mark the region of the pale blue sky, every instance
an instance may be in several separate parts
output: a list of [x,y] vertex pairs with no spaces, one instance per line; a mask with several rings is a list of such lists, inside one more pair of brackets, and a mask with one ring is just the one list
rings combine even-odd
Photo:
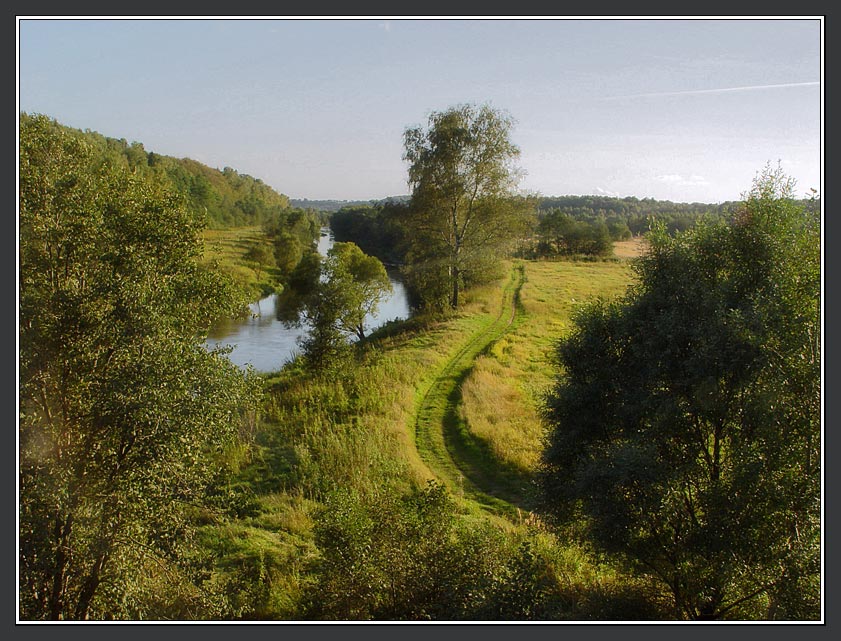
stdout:
[[427,114],[464,102],[485,103],[509,112],[517,121],[512,137],[522,150],[520,164],[526,173],[520,188],[545,195],[598,194],[712,202],[738,199],[765,163],[780,161],[784,170],[797,180],[799,194],[820,186],[820,20],[381,20],[20,20],[20,111],[46,114],[66,125],[143,143],[148,151],[195,159],[214,167],[229,166],[258,178],[293,198],[371,199],[408,193],[406,165],[402,158],[402,133],[406,127],[426,123]]

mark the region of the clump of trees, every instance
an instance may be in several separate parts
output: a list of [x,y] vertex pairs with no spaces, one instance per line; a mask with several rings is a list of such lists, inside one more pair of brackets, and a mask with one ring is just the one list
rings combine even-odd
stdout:
[[363,205],[344,206],[330,216],[329,223],[336,241],[356,243],[366,254],[375,256],[388,265],[405,265],[409,243],[408,229],[401,223],[408,213],[409,203],[390,199]]
[[292,273],[306,255],[317,252],[317,242],[321,232],[321,228],[326,222],[321,214],[313,210],[291,208],[286,210],[275,213],[263,222],[262,229],[273,251],[273,266],[277,268],[278,278],[283,285],[287,285]]
[[349,351],[349,338],[353,336],[362,341],[365,337],[367,318],[378,310],[380,304],[393,289],[384,265],[376,257],[367,255],[353,243],[336,242],[323,260],[317,253],[310,253],[290,275],[289,285],[280,298],[280,318],[289,325],[307,326],[308,332],[301,342],[307,362],[316,370],[341,367]]
[[640,235],[648,232],[652,219],[663,223],[668,233],[672,234],[691,228],[697,221],[718,219],[730,220],[741,203],[730,201],[718,204],[700,203],[678,203],[647,198],[586,195],[580,196],[568,195],[545,197],[541,198],[538,206],[541,213],[556,210],[564,213],[579,221],[597,222],[601,221],[607,224],[609,228],[615,225],[625,225],[633,235]]
[[731,224],[713,221],[671,238],[661,224],[650,233],[650,251],[636,264],[640,282],[619,302],[595,302],[578,316],[574,332],[559,344],[557,356],[562,373],[546,402],[545,416],[550,429],[541,482],[547,511],[562,520],[584,523],[591,540],[604,550],[625,554],[669,587],[680,614],[689,619],[757,618],[812,619],[820,617],[820,229],[815,207],[804,207],[793,199],[793,181],[769,166],[758,177]]
[[554,577],[546,560],[534,554],[527,540],[519,546],[490,524],[470,525],[459,516],[456,503],[443,486],[431,481],[426,488],[413,490],[407,494],[385,492],[376,496],[365,496],[350,490],[333,491],[316,517],[315,540],[320,554],[311,567],[315,578],[302,600],[306,618],[366,620],[412,620],[529,619],[547,617],[557,605],[553,600]]
[[151,602],[158,598],[223,612],[222,604],[207,597],[207,568],[192,543],[192,518],[196,511],[224,512],[225,471],[219,455],[253,416],[258,392],[254,380],[217,352],[206,350],[201,342],[212,319],[231,314],[243,304],[228,281],[200,265],[202,220],[191,213],[176,195],[122,166],[103,162],[98,149],[87,140],[46,117],[20,117],[19,462],[19,606],[22,619],[143,618]]
[[497,277],[498,259],[512,249],[514,241],[522,235],[530,222],[531,202],[514,196],[520,173],[514,164],[519,154],[519,148],[511,142],[510,133],[514,123],[510,116],[488,106],[463,105],[430,114],[427,127],[409,127],[404,133],[404,158],[409,164],[409,182],[412,188],[411,202],[401,221],[408,244],[405,272],[409,286],[416,291],[424,306],[458,308],[463,288]]
[[588,255],[593,256],[610,256],[613,252],[613,241],[627,239],[632,235],[626,225],[614,224],[610,227],[602,220],[589,221],[575,219],[570,215],[558,209],[554,209],[542,215],[537,226],[538,242],[532,251],[535,257]]

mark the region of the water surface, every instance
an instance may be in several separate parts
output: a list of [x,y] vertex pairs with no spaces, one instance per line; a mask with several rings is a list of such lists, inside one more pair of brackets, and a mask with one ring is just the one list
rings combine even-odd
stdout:
[[[308,327],[288,327],[276,318],[277,295],[272,294],[250,305],[251,317],[243,320],[231,320],[219,323],[211,331],[206,343],[209,348],[227,345],[233,346],[233,350],[228,356],[232,362],[242,367],[251,364],[257,371],[266,372],[278,370],[300,352],[299,339],[307,334]],[[404,285],[397,279],[396,274],[390,274],[393,293],[379,305],[378,314],[366,316],[366,333],[391,320],[409,318],[410,310]],[[324,256],[334,243],[332,234],[325,228],[318,244],[318,251]]]

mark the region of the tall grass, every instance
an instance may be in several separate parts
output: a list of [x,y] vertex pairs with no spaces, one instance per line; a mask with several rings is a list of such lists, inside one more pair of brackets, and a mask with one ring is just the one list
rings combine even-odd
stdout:
[[484,355],[478,358],[462,389],[463,402],[462,413],[472,433],[486,442],[500,463],[512,466],[528,474],[534,471],[540,457],[543,430],[539,417],[539,408],[555,374],[552,354],[554,345],[571,327],[571,315],[576,308],[596,296],[611,297],[622,293],[631,282],[632,272],[626,262],[527,262],[525,268],[526,281],[521,290],[520,301],[525,313],[523,319]]
[[[473,335],[501,313],[502,281],[470,291],[463,308],[446,318],[419,318],[385,327],[364,342],[354,361],[329,373],[315,374],[296,362],[267,377],[262,419],[247,461],[241,461],[236,481],[252,494],[252,511],[237,518],[210,522],[203,529],[203,545],[218,557],[213,582],[218,592],[226,594],[236,618],[297,619],[304,617],[324,567],[313,533],[325,506],[337,491],[349,492],[367,505],[375,505],[389,495],[408,495],[435,476],[418,454],[413,430],[416,407],[438,373]],[[525,318],[479,359],[463,387],[463,410],[473,433],[491,446],[496,462],[533,472],[541,446],[537,407],[553,373],[549,357],[552,344],[567,327],[572,308],[592,294],[620,292],[629,281],[629,270],[619,263],[528,263],[521,296]],[[516,595],[518,554],[512,553],[526,543],[530,552],[524,557],[541,575],[541,616],[554,619],[597,619],[606,614],[619,618],[640,618],[657,612],[658,595],[619,566],[561,538],[525,511],[512,521],[494,517],[454,495],[465,532],[490,527],[504,544],[506,564],[492,593],[504,600],[509,585]],[[504,612],[481,607],[476,612]]]

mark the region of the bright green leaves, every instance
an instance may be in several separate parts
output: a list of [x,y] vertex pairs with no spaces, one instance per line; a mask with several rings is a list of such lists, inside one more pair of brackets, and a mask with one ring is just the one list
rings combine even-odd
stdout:
[[[257,392],[254,382],[217,354],[206,352],[201,341],[210,322],[239,305],[230,285],[195,262],[200,253],[199,225],[173,196],[154,183],[102,161],[101,152],[74,133],[45,118],[21,116],[20,265],[20,341],[21,617],[26,618],[80,618],[124,615],[119,605],[138,584],[126,577],[143,575],[149,564],[176,562],[187,523],[184,505],[200,506],[213,471],[212,456],[235,436],[245,413],[253,410]],[[162,548],[164,529],[178,532]]]

